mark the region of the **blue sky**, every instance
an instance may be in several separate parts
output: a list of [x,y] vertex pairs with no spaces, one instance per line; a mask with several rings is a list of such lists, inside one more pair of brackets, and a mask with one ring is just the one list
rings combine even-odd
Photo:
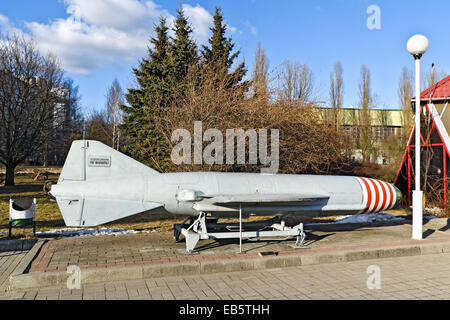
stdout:
[[[152,25],[161,14],[171,20],[176,14],[176,9],[182,4],[194,28],[196,41],[201,45],[207,40],[215,6],[221,6],[236,48],[242,50],[239,59],[245,59],[250,75],[256,46],[259,41],[268,55],[270,67],[274,69],[287,59],[307,64],[314,73],[318,97],[324,101],[328,101],[329,79],[335,61],[340,60],[343,66],[345,91],[344,106],[356,105],[358,100],[358,82],[361,65],[365,64],[370,68],[372,79],[372,91],[376,94],[379,107],[395,108],[399,105],[397,91],[400,73],[403,66],[413,68],[414,61],[406,50],[406,43],[410,36],[419,33],[426,35],[430,42],[430,48],[422,59],[422,69],[428,69],[433,61],[437,69],[446,72],[450,71],[448,31],[448,15],[450,4],[449,0],[431,0],[427,2],[412,0],[383,1],[379,0],[263,0],[217,1],[105,0],[17,0],[1,2],[0,10],[0,31],[5,32],[15,30],[33,37],[41,51],[53,51],[58,55],[67,73],[79,86],[84,110],[101,108],[105,103],[106,89],[116,77],[125,89],[133,85],[132,67],[137,65],[138,59],[145,56],[149,37],[153,35]],[[366,23],[371,14],[366,11],[371,4],[380,7],[381,29],[369,30]]]

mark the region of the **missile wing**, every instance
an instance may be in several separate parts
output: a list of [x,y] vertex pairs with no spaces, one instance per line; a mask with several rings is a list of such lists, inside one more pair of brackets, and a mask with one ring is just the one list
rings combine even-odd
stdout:
[[252,210],[252,208],[258,208],[258,212],[262,213],[261,207],[272,212],[287,212],[292,211],[292,207],[301,206],[322,200],[330,199],[328,195],[310,194],[242,194],[240,195],[219,195],[211,197],[206,197],[206,199],[193,205],[193,207],[196,211],[201,212],[219,213],[224,211],[231,212],[236,212],[243,208],[246,211]]
[[329,197],[328,195],[298,194],[250,194],[246,195],[219,195],[206,200],[206,202],[210,202],[216,204],[234,205],[238,204],[242,205],[259,204],[259,203],[266,204],[288,204],[309,202],[328,199]]

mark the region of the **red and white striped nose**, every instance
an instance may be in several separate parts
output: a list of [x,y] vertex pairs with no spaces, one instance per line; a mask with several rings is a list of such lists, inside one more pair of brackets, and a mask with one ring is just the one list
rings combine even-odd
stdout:
[[400,199],[402,194],[398,195],[399,190],[389,183],[382,181],[370,178],[357,177],[362,189],[363,193],[363,204],[365,205],[365,209],[360,212],[363,213],[373,213],[391,209],[398,203],[399,197]]

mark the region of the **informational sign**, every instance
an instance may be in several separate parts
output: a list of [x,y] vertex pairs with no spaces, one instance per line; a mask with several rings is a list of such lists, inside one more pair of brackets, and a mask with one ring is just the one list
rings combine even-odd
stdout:
[[91,167],[110,167],[111,165],[111,157],[109,156],[89,156],[88,159],[88,166]]

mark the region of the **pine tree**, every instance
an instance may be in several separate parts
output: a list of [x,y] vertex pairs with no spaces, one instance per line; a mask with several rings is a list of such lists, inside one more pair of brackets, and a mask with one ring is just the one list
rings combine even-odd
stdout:
[[192,29],[181,8],[177,10],[178,15],[176,20],[175,20],[173,29],[175,36],[172,40],[171,48],[171,56],[173,68],[173,75],[177,83],[183,83],[188,73],[190,67],[194,66],[198,61],[197,44],[191,39]]
[[175,107],[182,98],[187,97],[189,85],[202,85],[202,77],[206,68],[224,82],[229,89],[242,91],[242,97],[248,89],[250,83],[242,80],[246,73],[245,62],[240,63],[235,69],[231,70],[234,61],[239,55],[239,51],[233,53],[234,45],[231,38],[225,37],[226,29],[220,9],[216,8],[214,19],[214,27],[210,29],[213,33],[210,42],[211,48],[204,46],[202,53],[202,63],[200,64],[196,43],[191,39],[192,29],[181,8],[173,25],[174,37],[168,38],[168,27],[164,18],[160,18],[160,23],[155,28],[156,37],[151,39],[151,46],[148,50],[148,58],[141,61],[139,67],[133,70],[138,84],[137,88],[129,89],[126,98],[128,105],[120,106],[124,112],[123,124],[121,126],[122,133],[129,137],[130,144],[124,151],[137,160],[147,164],[153,168],[162,172],[169,171],[173,165],[170,156],[171,151],[167,137],[162,135],[165,117],[169,108]]
[[228,82],[229,87],[235,87],[239,85],[245,92],[249,86],[249,82],[241,82],[247,71],[244,62],[240,63],[235,69],[234,71],[230,71],[235,59],[239,56],[240,52],[239,50],[233,53],[234,44],[231,37],[227,38],[226,35],[227,26],[223,23],[223,16],[220,8],[216,7],[214,18],[214,26],[210,30],[212,31],[212,35],[209,41],[210,47],[203,46],[202,54],[204,61],[203,61],[206,68],[212,68],[214,72],[220,75],[220,80]]
[[175,105],[181,94],[185,95],[187,91],[186,77],[190,68],[198,63],[198,53],[196,43],[191,39],[192,29],[182,9],[177,9],[178,15],[173,25],[174,37],[169,38],[168,33],[169,29],[164,18],[160,18],[160,23],[155,28],[156,37],[151,39],[152,49],[147,50],[149,57],[141,61],[139,68],[133,70],[139,86],[136,90],[130,88],[126,97],[129,106],[121,106],[126,115],[121,129],[130,137],[131,143],[126,151],[134,158],[162,172],[169,170],[172,166],[168,141],[161,134],[161,129],[165,112]]
[[126,95],[126,99],[129,105],[122,105],[121,107],[125,114],[121,128],[122,132],[130,138],[130,144],[125,151],[131,156],[137,160],[147,164],[155,169],[162,171],[166,171],[169,166],[170,156],[170,151],[166,140],[160,134],[158,130],[158,118],[170,104],[171,90],[174,81],[171,72],[173,68],[170,57],[170,46],[168,34],[168,27],[165,18],[161,17],[159,25],[155,26],[156,37],[149,40],[154,47],[148,49],[149,59],[142,59],[138,68],[133,69],[139,87],[134,89],[129,89]]

